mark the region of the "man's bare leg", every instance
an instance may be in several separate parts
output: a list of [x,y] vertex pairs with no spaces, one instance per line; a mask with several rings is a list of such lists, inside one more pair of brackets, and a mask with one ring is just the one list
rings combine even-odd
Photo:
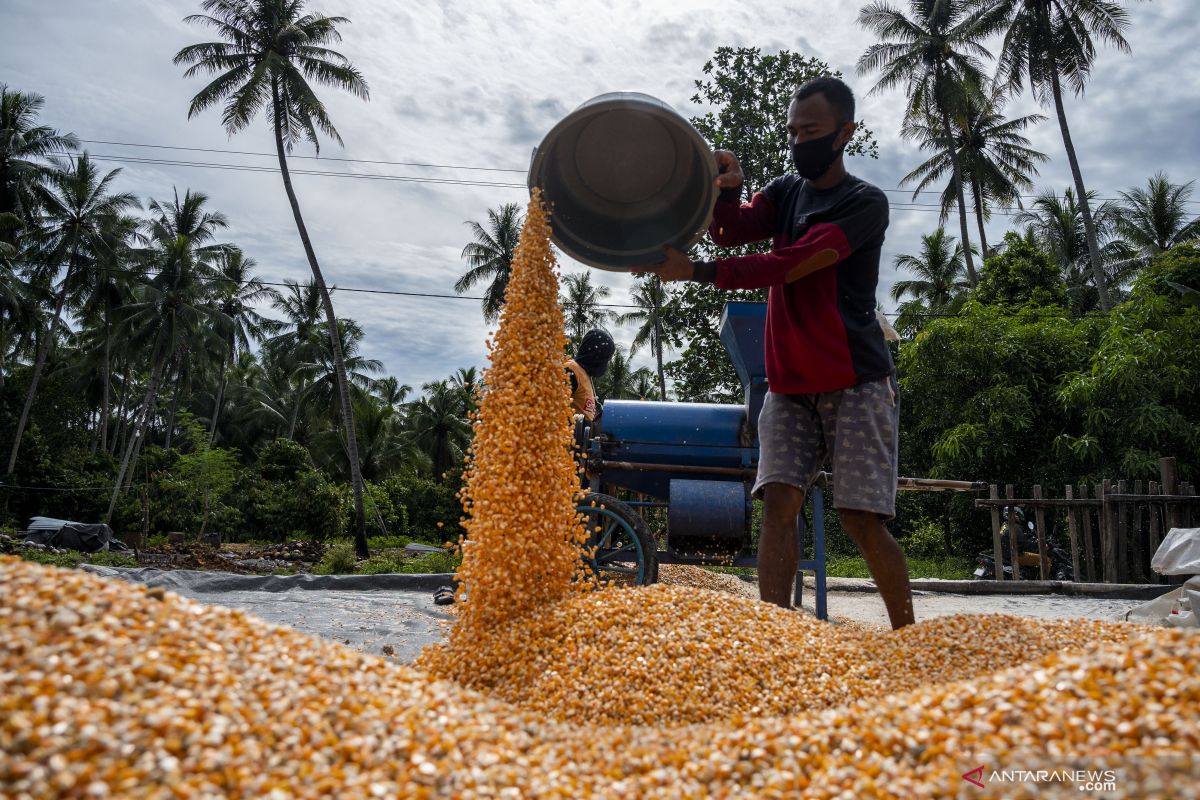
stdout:
[[893,630],[915,622],[906,558],[901,547],[884,525],[880,516],[872,512],[839,510],[842,526],[862,553],[887,609]]
[[760,594],[761,600],[786,608],[792,608],[792,594],[799,558],[796,522],[804,504],[805,492],[799,487],[773,482],[764,487],[763,523],[759,543],[757,560]]

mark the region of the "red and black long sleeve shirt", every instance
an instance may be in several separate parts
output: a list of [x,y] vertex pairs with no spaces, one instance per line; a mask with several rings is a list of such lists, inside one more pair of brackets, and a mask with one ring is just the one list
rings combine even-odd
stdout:
[[731,247],[771,239],[773,248],[767,253],[727,258],[697,264],[696,280],[711,282],[724,289],[769,289],[765,342],[766,370],[769,387],[774,393],[813,394],[847,388],[887,376],[895,369],[875,312],[881,248],[889,218],[888,198],[879,188],[851,175],[836,187],[820,191],[795,174],[778,177],[745,203],[740,203],[741,189],[723,191],[716,204],[709,236],[716,245]]

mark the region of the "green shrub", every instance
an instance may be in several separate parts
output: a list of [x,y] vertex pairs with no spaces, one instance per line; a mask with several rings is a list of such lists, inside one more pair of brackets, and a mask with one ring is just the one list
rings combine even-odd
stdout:
[[910,558],[921,558],[934,559],[946,557],[942,525],[923,519],[915,525],[901,541],[905,554]]
[[297,533],[317,541],[340,537],[346,530],[348,495],[342,488],[329,482],[313,465],[307,450],[294,442],[277,438],[262,449],[258,462],[245,481],[243,512],[247,537],[266,538],[276,542],[295,537]]
[[403,562],[391,556],[383,555],[376,555],[361,563],[358,568],[357,573],[367,575],[392,574],[401,572],[403,568]]
[[357,559],[353,542],[347,541],[340,541],[327,548],[324,558],[314,569],[314,573],[325,575],[352,574],[356,571]]
[[456,572],[461,563],[461,558],[442,552],[437,553],[429,553],[406,563],[397,571],[408,574],[443,573],[451,573]]
[[136,559],[131,555],[119,552],[106,551],[85,555],[83,560],[89,563],[101,566],[116,567],[125,567],[129,568],[138,566]]
[[[407,535],[414,540],[440,546],[448,540],[457,540],[458,523],[462,513],[461,505],[456,496],[461,480],[451,480],[441,483],[425,478],[413,476],[397,476],[384,481],[380,486],[390,499],[394,507],[407,509]],[[443,527],[439,528],[437,523],[442,523]]]
[[396,549],[402,549],[410,544],[411,540],[407,536],[391,535],[386,536],[375,536],[369,537],[368,542],[369,549],[373,552],[381,550]]

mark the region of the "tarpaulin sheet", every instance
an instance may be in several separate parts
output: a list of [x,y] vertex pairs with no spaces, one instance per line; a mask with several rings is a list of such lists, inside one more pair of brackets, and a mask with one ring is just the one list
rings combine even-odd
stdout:
[[426,645],[440,640],[451,616],[432,604],[432,593],[438,586],[453,584],[451,575],[329,575],[255,576],[185,570],[132,569],[83,565],[85,569],[97,575],[161,587],[197,601],[245,610],[269,622],[342,643],[377,656],[389,644],[400,661],[411,661]]

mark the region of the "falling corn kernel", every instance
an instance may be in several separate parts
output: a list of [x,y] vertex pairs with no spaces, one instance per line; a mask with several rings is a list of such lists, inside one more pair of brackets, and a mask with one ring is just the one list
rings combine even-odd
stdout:
[[486,645],[498,628],[593,582],[582,573],[581,544],[586,535],[574,501],[580,489],[572,453],[573,427],[570,392],[561,361],[566,342],[547,213],[537,190],[533,192],[512,263],[500,324],[490,343],[490,364],[482,378],[487,390],[479,399],[462,497],[467,535],[458,576],[458,598],[464,605],[445,645],[428,653],[423,665],[439,677],[456,678],[499,670],[511,655]]

